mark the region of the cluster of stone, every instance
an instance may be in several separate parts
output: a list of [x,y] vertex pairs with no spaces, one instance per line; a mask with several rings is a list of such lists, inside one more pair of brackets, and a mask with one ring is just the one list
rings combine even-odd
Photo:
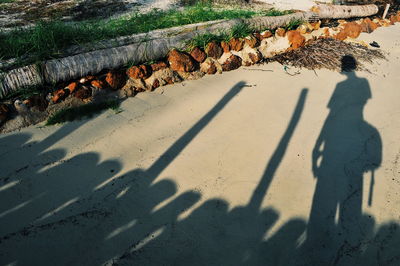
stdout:
[[[18,102],[19,106],[24,105],[24,110],[34,108],[43,112],[49,104],[57,104],[69,97],[76,97],[85,103],[93,101],[97,96],[109,92],[116,92],[119,98],[131,97],[143,91],[151,91],[159,87],[187,80],[193,80],[208,75],[234,70],[242,66],[249,66],[259,63],[264,59],[270,58],[278,54],[302,47],[311,41],[320,38],[333,38],[343,41],[353,41],[363,32],[369,33],[382,26],[386,27],[400,21],[400,10],[396,15],[392,15],[389,19],[367,18],[349,22],[340,19],[338,27],[321,27],[321,22],[307,23],[301,25],[295,30],[276,29],[275,32],[267,31],[254,33],[246,38],[234,38],[227,42],[211,42],[203,49],[195,47],[188,52],[176,50],[170,51],[165,60],[150,64],[144,64],[130,67],[125,70],[113,70],[99,76],[88,76],[66,84],[47,96],[34,95],[23,101]],[[0,126],[8,117],[13,108],[5,104],[0,104]]]

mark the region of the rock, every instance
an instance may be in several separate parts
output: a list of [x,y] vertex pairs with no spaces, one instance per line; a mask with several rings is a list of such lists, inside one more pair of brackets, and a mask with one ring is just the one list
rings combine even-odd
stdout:
[[14,103],[14,107],[17,112],[22,115],[24,115],[28,113],[29,112],[29,108],[21,101],[20,100],[16,100]]
[[199,48],[197,47],[195,47],[191,52],[190,54],[194,59],[195,60],[199,63],[200,63],[204,62],[207,57],[206,53]]
[[[163,86],[168,84],[172,84],[176,82],[180,82],[182,80],[181,79],[177,73],[173,71],[169,68],[165,68],[157,71],[152,74],[152,76],[145,80],[145,87],[150,90],[154,88],[154,83],[158,82],[159,86]],[[143,85],[138,84],[134,84],[135,87],[139,87]]]
[[221,46],[223,49],[224,53],[229,53],[231,49],[230,45],[228,44],[230,43],[225,42],[221,42]]
[[78,82],[73,82],[69,84],[65,89],[69,90],[70,95],[71,94],[75,92],[77,90],[78,86]]
[[300,33],[302,34],[306,34],[308,32],[308,28],[305,24],[301,24],[296,30]]
[[138,66],[134,66],[130,68],[127,70],[127,74],[130,78],[137,79],[145,79],[149,77],[152,73],[151,69],[152,68],[147,65],[142,65]]
[[172,70],[176,71],[189,72],[195,71],[197,68],[197,66],[196,62],[191,56],[187,54],[174,49],[174,50],[170,51],[168,55],[168,61]]
[[253,32],[253,35],[260,43],[263,38],[259,32],[255,32],[254,34]]
[[344,40],[348,37],[355,39],[356,38],[359,36],[362,30],[362,26],[358,24],[355,22],[349,22],[345,24],[343,29],[334,37],[338,39],[339,40]]
[[238,68],[242,65],[242,61],[241,58],[235,55],[231,55],[222,66],[223,71],[230,71]]
[[201,71],[185,72],[177,71],[178,75],[184,80],[196,80],[202,78],[205,74],[205,73]]
[[305,43],[305,37],[296,30],[290,30],[292,31],[288,31],[287,34],[288,39],[291,46],[291,48],[296,49],[304,45]]
[[87,86],[83,86],[75,92],[74,97],[78,98],[79,99],[84,101],[85,100],[91,97],[92,95],[92,90],[86,87]]
[[229,44],[232,50],[237,51],[237,52],[242,50],[244,45],[244,40],[235,38],[232,38],[229,42]]
[[374,23],[379,27],[381,26],[381,20],[379,18],[375,18],[371,21]]
[[126,78],[124,74],[120,72],[115,71],[111,71],[106,74],[105,82],[109,85],[109,87],[113,90],[117,90],[121,88],[125,85],[126,81]]
[[57,103],[65,99],[69,94],[69,90],[61,89],[58,90],[53,93],[52,101],[53,103]]
[[252,48],[258,47],[260,45],[260,41],[255,38],[256,37],[250,36],[245,38],[245,43]]
[[211,58],[208,58],[201,64],[200,69],[202,72],[207,74],[212,75],[218,72],[218,73],[222,73],[222,67],[215,59]]
[[320,29],[321,23],[321,21],[316,21],[318,22],[314,22],[310,23],[310,24],[312,28],[312,30],[316,30]]
[[95,79],[95,77],[93,76],[88,76],[81,78],[79,81],[79,83],[84,84],[86,84]]
[[213,57],[211,58],[217,59],[221,57],[224,51],[221,46],[217,43],[216,42],[212,42],[208,44],[205,50],[206,53],[208,57]]
[[373,22],[372,22],[370,18],[365,18],[361,24],[360,27],[361,25],[362,32],[370,33],[374,31],[374,30],[378,28],[378,25]]
[[327,27],[325,28],[324,29],[324,36],[326,37],[330,37],[330,32],[328,27]]
[[152,85],[152,88],[153,90],[159,87],[160,87],[160,83],[158,79],[155,79]]
[[11,112],[10,113],[10,109],[7,104],[1,103],[0,106],[0,125],[2,124],[8,119]]
[[282,28],[278,28],[275,32],[275,35],[280,37],[284,37],[286,32],[286,30]]
[[150,65],[151,68],[153,72],[163,69],[167,68],[168,66],[169,65],[165,62],[161,61]]
[[99,80],[92,80],[90,84],[94,87],[98,89],[104,89],[106,88],[106,84],[103,81]]
[[389,19],[390,20],[390,24],[393,25],[397,22],[397,16],[393,15],[391,15]]
[[128,87],[124,86],[119,92],[118,94],[120,98],[134,97],[136,93],[136,89],[133,87]]
[[[36,109],[41,112],[45,111],[47,108],[49,104],[44,95],[34,95],[30,97],[25,101],[24,100],[24,104],[30,108],[32,108]],[[69,85],[67,88],[70,87]]]
[[259,63],[262,59],[262,55],[258,50],[257,53],[249,53],[249,57],[253,64],[255,64]]
[[167,84],[169,85],[174,84],[174,82],[173,78],[169,77],[165,78],[166,85]]
[[269,38],[273,36],[272,32],[268,30],[265,31],[260,34],[263,40],[264,39]]
[[270,58],[276,55],[277,54],[287,51],[288,48],[290,48],[290,44],[288,39],[286,35],[285,37],[277,38],[271,38],[264,40],[263,41],[261,45],[258,49],[262,54],[264,59],[265,58]]

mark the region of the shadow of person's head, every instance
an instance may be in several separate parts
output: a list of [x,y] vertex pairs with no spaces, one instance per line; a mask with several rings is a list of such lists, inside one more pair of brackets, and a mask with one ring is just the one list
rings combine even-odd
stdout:
[[342,57],[341,62],[341,73],[345,75],[347,75],[354,72],[357,68],[357,62],[355,58],[351,55],[346,55]]

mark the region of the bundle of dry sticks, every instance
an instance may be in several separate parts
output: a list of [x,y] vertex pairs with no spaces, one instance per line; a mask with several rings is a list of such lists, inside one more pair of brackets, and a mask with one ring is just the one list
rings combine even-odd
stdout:
[[270,61],[276,61],[282,64],[301,68],[314,69],[321,69],[323,68],[340,71],[342,62],[341,61],[342,57],[346,55],[351,55],[357,60],[357,70],[368,70],[361,62],[367,62],[371,63],[376,59],[384,59],[385,57],[383,53],[378,49],[370,49],[364,45],[353,43],[349,43],[329,38],[325,38],[323,39],[318,39],[311,42],[303,47],[276,56]]

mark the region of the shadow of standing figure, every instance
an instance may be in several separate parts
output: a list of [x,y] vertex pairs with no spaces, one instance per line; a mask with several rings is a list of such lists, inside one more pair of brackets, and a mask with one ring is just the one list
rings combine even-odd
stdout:
[[369,196],[369,204],[372,204],[374,171],[380,166],[382,158],[382,144],[379,131],[363,119],[363,110],[368,100],[372,97],[369,82],[364,78],[357,77],[355,70],[357,66],[356,60],[351,56],[343,56],[342,61],[342,74],[348,78],[342,82],[338,83],[328,104],[330,111],[315,145],[312,155],[312,169],[314,176],[317,180],[307,231],[306,245],[312,265],[352,265],[362,251],[360,247],[362,240],[366,238],[366,220],[362,213],[364,173],[371,172],[371,184]]

